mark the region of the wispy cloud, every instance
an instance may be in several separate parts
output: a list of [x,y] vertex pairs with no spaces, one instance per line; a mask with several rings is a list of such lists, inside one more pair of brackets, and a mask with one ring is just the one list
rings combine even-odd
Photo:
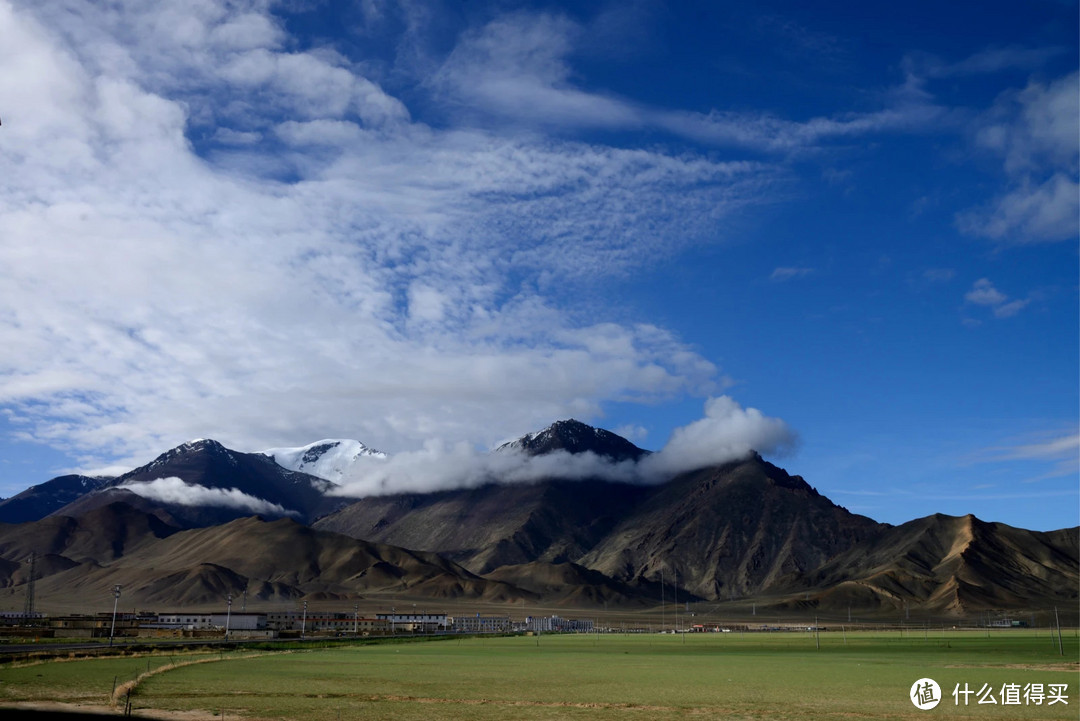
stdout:
[[922,275],[923,279],[930,282],[939,283],[943,283],[951,280],[955,275],[955,270],[948,268],[931,268],[925,270]]
[[1050,60],[1070,51],[1064,47],[1028,47],[1014,45],[1003,47],[990,47],[957,61],[950,61],[931,55],[922,53],[910,54],[905,59],[905,65],[910,71],[927,77],[940,79],[951,78],[959,78],[997,73],[1008,70],[1032,70],[1043,66]]
[[190,484],[177,477],[166,477],[149,481],[129,482],[116,487],[155,501],[184,506],[211,506],[235,509],[256,514],[279,515],[298,515],[296,511],[289,510],[278,504],[245,493],[235,488],[226,489],[205,487],[198,484]]
[[770,280],[781,282],[810,275],[815,272],[813,268],[805,267],[776,267],[770,275]]
[[[481,124],[489,117],[527,127],[561,128],[658,129],[705,144],[782,153],[794,152],[826,142],[877,133],[919,131],[948,115],[921,90],[905,83],[888,95],[886,105],[879,110],[800,120],[792,120],[762,113],[715,110],[705,113],[667,110],[648,106],[613,95],[584,90],[574,84],[567,57],[585,35],[577,23],[557,14],[520,12],[496,19],[483,27],[467,32],[430,82],[446,101],[457,104],[459,114]],[[780,24],[780,28],[800,36],[806,42],[825,43],[825,36],[813,35],[793,24]]]
[[976,281],[971,288],[965,295],[965,301],[969,304],[989,307],[996,318],[1006,318],[1014,316],[1030,303],[1030,299],[1016,299],[1010,300],[1008,296],[997,289],[989,279],[983,278]]
[[1080,74],[1074,72],[1048,83],[1031,82],[1024,90],[1005,94],[981,117],[974,138],[978,147],[1001,158],[1009,188],[985,206],[959,213],[956,223],[962,232],[1010,244],[1022,244],[1074,240],[1080,227],[1080,186],[1077,179],[1080,168]]
[[1075,478],[1080,472],[1080,430],[1073,429],[1067,432],[1047,432],[1012,443],[998,445],[983,449],[972,456],[972,462],[980,463],[1025,462],[1029,467],[1024,476],[1024,481],[1029,483],[1055,478],[1070,477]]

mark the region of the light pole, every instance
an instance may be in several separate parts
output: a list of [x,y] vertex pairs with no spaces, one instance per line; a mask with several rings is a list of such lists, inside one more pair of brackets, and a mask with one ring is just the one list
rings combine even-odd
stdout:
[[230,592],[227,597],[227,615],[225,631],[225,641],[227,642],[229,638],[231,615],[231,609],[233,598]]
[[306,634],[306,617],[308,602],[304,600],[303,605],[302,630],[301,635],[301,639],[304,639]]
[[112,618],[112,623],[110,633],[110,638],[109,645],[112,646],[114,641],[115,626],[118,602],[121,595],[121,585],[118,584],[114,586],[114,608]]
[[674,568],[674,575],[673,589],[674,599],[674,629],[675,633],[679,633],[678,618],[678,606],[677,593],[678,589],[677,580],[677,568]]

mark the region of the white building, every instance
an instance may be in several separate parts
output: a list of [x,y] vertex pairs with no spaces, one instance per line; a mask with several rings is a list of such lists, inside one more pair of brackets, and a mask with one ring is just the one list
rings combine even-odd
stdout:
[[449,628],[449,620],[446,613],[380,613],[376,614],[376,619],[384,620],[390,624],[392,630],[398,632],[427,632],[444,631]]
[[477,614],[473,616],[456,616],[451,618],[451,630],[464,633],[499,633],[508,632],[513,628],[509,616],[493,616],[485,617]]
[[530,617],[526,617],[525,628],[530,631],[551,632],[591,632],[594,627],[594,621],[586,619],[566,619],[558,616],[542,617]]
[[171,628],[189,630],[209,629],[214,628],[212,621],[214,614],[208,614],[188,612],[178,613],[158,613],[153,627],[162,628]]
[[211,614],[211,621],[212,627],[225,629],[227,623],[229,631],[255,630],[263,630],[267,628],[267,621],[266,614],[259,613],[234,612],[230,614],[226,613],[217,613]]

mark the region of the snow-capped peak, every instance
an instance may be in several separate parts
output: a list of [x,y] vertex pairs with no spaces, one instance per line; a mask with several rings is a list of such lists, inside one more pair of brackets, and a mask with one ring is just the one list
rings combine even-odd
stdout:
[[496,448],[496,452],[509,450],[523,452],[529,455],[541,455],[555,451],[564,451],[572,454],[589,452],[618,461],[629,459],[636,460],[650,452],[639,448],[629,441],[609,431],[593,427],[574,419],[569,419],[555,422],[541,431],[529,433],[516,440],[503,444]]
[[315,476],[336,483],[340,482],[358,458],[373,457],[385,458],[386,454],[368,447],[359,441],[347,439],[325,439],[301,447],[291,448],[274,448],[262,452],[271,458],[279,465],[285,468]]

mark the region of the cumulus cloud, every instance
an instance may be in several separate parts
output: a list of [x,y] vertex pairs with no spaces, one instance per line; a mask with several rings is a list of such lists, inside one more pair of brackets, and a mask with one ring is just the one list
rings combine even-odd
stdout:
[[743,408],[730,397],[721,396],[707,400],[704,418],[676,430],[662,449],[635,462],[630,460],[617,462],[590,452],[571,454],[561,450],[533,457],[512,448],[486,454],[464,443],[452,445],[437,441],[428,441],[421,450],[396,454],[382,458],[362,457],[357,460],[334,493],[352,497],[475,487],[490,483],[527,483],[547,479],[596,479],[641,484],[662,483],[681,473],[746,458],[754,451],[765,453],[781,453],[791,449],[796,435],[781,419],[766,416],[754,408]]
[[792,449],[796,441],[795,433],[781,419],[766,416],[755,408],[743,408],[727,395],[707,400],[704,418],[675,430],[670,439],[661,451],[642,460],[641,465],[647,476],[659,476],[672,474],[746,457],[752,451],[763,453],[783,453]]
[[296,511],[287,509],[280,505],[245,493],[236,488],[227,489],[206,487],[198,484],[190,484],[177,477],[166,477],[147,481],[134,481],[121,484],[118,488],[130,491],[145,498],[160,502],[184,506],[213,506],[248,511],[254,514],[279,515],[299,515]]

